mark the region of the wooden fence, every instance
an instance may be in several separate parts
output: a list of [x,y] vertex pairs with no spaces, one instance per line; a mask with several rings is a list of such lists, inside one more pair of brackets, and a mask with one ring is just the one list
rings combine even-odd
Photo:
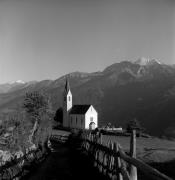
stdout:
[[81,146],[88,154],[93,159],[94,165],[94,166],[98,168],[99,171],[113,180],[136,180],[138,179],[137,174],[137,170],[138,170],[143,174],[146,179],[159,180],[173,180],[173,179],[153,168],[147,164],[137,159],[136,158],[136,134],[135,129],[132,133],[131,137],[130,150],[130,155],[129,155],[124,152],[119,144],[115,142],[109,141],[108,142],[106,146],[103,144],[103,140],[102,135],[99,137],[96,135],[89,133],[84,133],[82,136],[82,142]]
[[4,165],[0,166],[0,180],[12,180],[19,179],[25,175],[31,170],[29,169],[32,165],[40,163],[45,157],[45,156],[41,150],[39,149],[35,150],[33,150],[23,156],[19,158],[13,159],[10,161],[5,163]]

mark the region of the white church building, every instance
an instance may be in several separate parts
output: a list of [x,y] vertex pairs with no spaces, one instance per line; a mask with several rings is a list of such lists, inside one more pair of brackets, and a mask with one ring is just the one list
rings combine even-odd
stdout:
[[63,126],[65,127],[83,129],[94,129],[98,127],[98,114],[94,107],[90,104],[86,105],[73,105],[72,95],[69,84],[68,80],[66,78],[66,83],[63,94]]

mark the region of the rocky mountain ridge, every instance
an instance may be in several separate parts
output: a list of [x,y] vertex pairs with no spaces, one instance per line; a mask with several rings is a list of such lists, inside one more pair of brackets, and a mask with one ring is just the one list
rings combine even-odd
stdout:
[[41,91],[48,94],[52,102],[53,108],[55,110],[62,106],[62,94],[65,82],[65,79],[68,75],[70,83],[71,89],[73,95],[73,100],[74,104],[86,104],[88,103],[93,104],[98,111],[99,115],[99,124],[103,125],[109,122],[116,125],[125,127],[128,121],[132,118],[137,118],[150,134],[159,136],[162,135],[174,136],[175,134],[174,129],[169,127],[175,127],[174,121],[175,117],[174,109],[175,105],[175,66],[163,64],[156,60],[143,61],[136,61],[138,62],[123,61],[119,63],[116,63],[106,68],[102,71],[93,73],[89,73],[75,72],[61,77],[55,80],[46,80],[29,84],[27,83],[16,86],[6,92],[0,94],[0,113],[12,111],[21,104],[26,92],[33,91]]

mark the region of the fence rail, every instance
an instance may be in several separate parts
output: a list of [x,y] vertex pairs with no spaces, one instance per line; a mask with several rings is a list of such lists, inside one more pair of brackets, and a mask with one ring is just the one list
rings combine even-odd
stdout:
[[130,150],[130,154],[125,153],[121,147],[119,143],[108,141],[107,146],[103,145],[103,140],[102,135],[99,137],[96,135],[89,133],[88,135],[87,133],[82,135],[82,147],[94,161],[94,165],[98,168],[100,172],[107,176],[111,179],[124,180],[136,180],[138,179],[137,174],[137,168],[146,177],[153,180],[173,180],[173,179],[169,177],[136,158],[136,140],[135,131],[133,131],[131,138]]

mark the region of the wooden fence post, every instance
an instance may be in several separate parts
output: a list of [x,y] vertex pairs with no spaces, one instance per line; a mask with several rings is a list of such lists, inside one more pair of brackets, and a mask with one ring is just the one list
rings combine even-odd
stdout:
[[[109,170],[108,175],[110,178],[111,180],[112,176],[112,172],[113,168],[112,170],[113,166],[113,156],[110,152],[109,154],[108,159],[108,168]],[[113,144],[111,140],[109,142],[109,149],[112,150],[113,150]]]
[[[130,145],[130,153],[131,157],[136,158],[136,131],[137,130],[133,129],[131,134]],[[137,168],[131,164],[130,167],[130,179],[133,180],[137,180]]]
[[[115,163],[115,159],[114,155],[111,155],[111,168],[110,166],[111,170],[111,179],[113,179],[114,171]],[[111,142],[111,149],[113,153],[114,151],[114,142]]]
[[[110,176],[110,167],[109,169],[110,165],[110,154],[108,152],[107,154],[106,158],[107,156],[107,161],[106,166],[107,164],[106,172],[106,174],[109,178]],[[112,141],[108,140],[107,145],[108,149],[110,149],[110,146],[111,142]]]
[[[116,173],[117,177],[117,180],[123,180],[122,174],[120,172],[121,164],[121,160],[119,156],[117,157],[116,157],[115,161],[116,159],[116,167],[118,172],[116,172],[117,174]],[[117,154],[119,150],[118,144],[116,142],[114,145],[114,149],[116,152]]]

